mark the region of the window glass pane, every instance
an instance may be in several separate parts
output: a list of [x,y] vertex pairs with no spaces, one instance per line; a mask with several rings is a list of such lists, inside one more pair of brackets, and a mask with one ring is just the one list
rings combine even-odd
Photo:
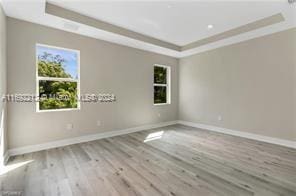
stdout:
[[75,82],[68,82],[52,81],[40,80],[39,83],[39,94],[40,98],[39,107],[40,110],[60,109],[69,108],[77,108],[77,83]]
[[38,45],[36,46],[38,69],[38,76],[45,77],[50,77],[69,78],[78,79],[78,56],[77,52],[69,50],[60,49]]
[[167,80],[167,68],[156,66],[154,66],[154,83],[161,84],[166,84]]
[[163,103],[167,103],[167,88],[162,86],[154,86],[154,103],[156,104]]

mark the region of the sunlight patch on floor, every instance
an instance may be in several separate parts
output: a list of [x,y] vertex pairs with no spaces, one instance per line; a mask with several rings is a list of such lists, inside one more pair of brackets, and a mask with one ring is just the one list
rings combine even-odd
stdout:
[[32,160],[27,160],[29,161],[19,162],[21,163],[10,164],[5,166],[1,166],[0,169],[0,176],[1,176],[16,169],[26,165],[34,161]]
[[157,132],[151,133],[145,138],[144,143],[155,140],[160,139],[161,139],[164,132],[165,131],[161,131]]

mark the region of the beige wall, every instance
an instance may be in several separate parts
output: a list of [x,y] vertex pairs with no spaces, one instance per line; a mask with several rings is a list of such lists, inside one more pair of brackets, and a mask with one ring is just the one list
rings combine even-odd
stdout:
[[[36,66],[35,59],[35,44],[39,43],[80,50],[81,66],[81,94],[106,92],[113,93],[117,96],[118,101],[114,103],[97,104],[91,103],[82,103],[81,110],[77,111],[36,113],[35,103],[8,103],[8,112],[9,148],[13,148],[36,144],[101,132],[114,130],[167,121],[177,120],[178,88],[177,59],[110,43],[50,28],[10,18],[8,18],[8,89],[9,94],[18,93],[35,93],[35,84],[36,80],[35,73]],[[172,76],[172,104],[164,106],[153,106],[153,65],[155,63],[168,65],[171,66]],[[74,130],[68,130],[65,128],[67,123],[74,123]],[[97,127],[97,120],[101,121],[102,125]]]
[[[206,52],[181,59],[178,66],[178,60],[173,58],[110,43],[10,18],[8,18],[8,93],[35,93],[35,44],[39,43],[81,50],[81,93],[90,93],[111,92],[116,94],[118,98],[117,103],[99,104],[89,104],[83,103],[80,111],[36,113],[35,103],[16,104],[8,103],[8,125],[9,133],[8,138],[9,148],[13,148],[53,141],[89,134],[126,128],[166,121],[177,120],[179,110],[179,119],[193,122],[206,124],[273,137],[291,140],[296,140],[296,121],[295,117],[296,107],[296,29],[289,30]],[[153,63],[164,64],[172,66],[172,104],[165,106],[153,106]],[[66,123],[74,123],[74,130],[66,130]],[[97,119],[103,124],[98,128],[96,124]],[[223,117],[221,121],[217,120],[219,116]]]
[[[293,29],[221,48],[184,58],[180,60],[179,75],[179,118],[182,120],[205,124],[279,138],[291,140],[296,140],[295,120],[296,96],[295,92],[296,84],[296,28]],[[222,120],[217,120],[221,114]]]
[[0,140],[1,138],[0,145],[0,157],[2,158],[5,153],[7,149],[6,136],[6,103],[2,101],[2,96],[7,93],[6,92],[6,84],[7,76],[6,78],[7,73],[6,68],[7,70],[6,57],[6,17],[0,3],[0,99],[1,97],[0,104]]

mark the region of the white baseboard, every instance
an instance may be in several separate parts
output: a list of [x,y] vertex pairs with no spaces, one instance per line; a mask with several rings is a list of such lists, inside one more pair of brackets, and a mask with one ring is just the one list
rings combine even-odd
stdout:
[[230,129],[224,128],[208,125],[196,123],[185,121],[180,120],[179,119],[178,124],[180,124],[193,127],[207,130],[236,136],[246,138],[255,140],[279,145],[296,149],[296,141],[293,141],[281,139],[265,136],[260,135],[256,134],[239,131],[232,130]]
[[105,138],[122,135],[140,131],[156,128],[177,124],[178,121],[170,121],[168,122],[164,122],[155,124],[145,125],[142,126],[125,129],[119,130],[100,133],[82,136],[80,137],[71,138],[62,140],[55,141],[41,144],[26,146],[18,148],[9,149],[7,158],[9,158],[9,156],[13,156],[18,155],[34,152],[59,147],[75,144],[85,142],[92,141]]
[[146,125],[125,129],[106,132],[88,135],[83,136],[50,142],[41,144],[33,145],[10,149],[6,152],[2,161],[6,163],[10,156],[12,156],[24,154],[53,148],[65,146],[85,142],[92,141],[105,138],[122,135],[145,130],[162,127],[176,124],[180,124],[193,127],[207,130],[241,137],[255,140],[279,145],[296,149],[296,141],[293,141],[281,139],[250,133],[239,131],[232,130],[224,128],[208,125],[179,120],[177,121],[173,121],[165,122],[154,124]]

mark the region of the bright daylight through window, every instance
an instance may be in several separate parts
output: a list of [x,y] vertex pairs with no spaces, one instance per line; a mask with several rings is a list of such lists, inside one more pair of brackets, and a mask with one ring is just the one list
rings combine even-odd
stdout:
[[162,65],[155,65],[154,68],[154,104],[157,105],[166,104],[170,104],[170,67]]
[[79,51],[55,47],[38,44],[36,46],[37,70],[37,94],[40,99],[37,103],[37,111],[70,110],[77,109],[81,108],[78,100],[79,94],[79,59],[80,55]]

